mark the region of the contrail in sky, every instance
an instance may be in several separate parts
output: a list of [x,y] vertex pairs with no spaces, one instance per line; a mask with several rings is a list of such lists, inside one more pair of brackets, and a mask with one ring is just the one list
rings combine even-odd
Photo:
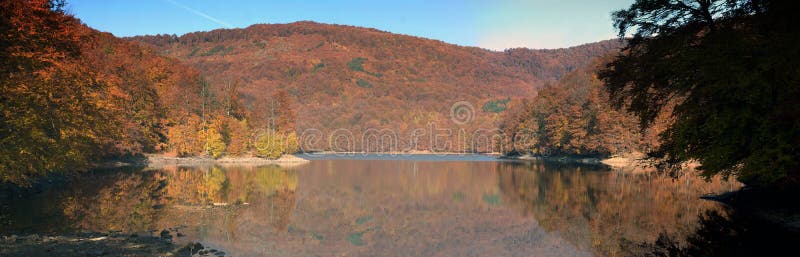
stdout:
[[192,13],[207,19],[218,24],[223,26],[226,28],[230,28],[234,27],[230,24],[218,19],[211,16],[207,14],[187,6],[172,0],[163,0],[173,5],[181,8]]

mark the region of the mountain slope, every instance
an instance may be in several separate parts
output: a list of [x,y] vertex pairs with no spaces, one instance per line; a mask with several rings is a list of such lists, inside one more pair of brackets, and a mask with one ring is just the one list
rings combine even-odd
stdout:
[[24,184],[36,177],[51,172],[69,172],[87,168],[91,162],[104,158],[167,150],[167,144],[182,143],[167,134],[167,128],[179,123],[187,117],[200,112],[201,73],[177,60],[157,55],[153,50],[90,28],[63,10],[62,2],[43,0],[13,0],[0,2],[0,96],[0,149],[0,181]]
[[[268,127],[274,108],[267,99],[278,90],[287,90],[296,102],[298,132],[302,134],[309,129],[319,129],[320,140],[303,139],[307,149],[391,151],[416,149],[435,150],[486,150],[488,143],[477,146],[462,143],[477,129],[494,129],[496,121],[510,99],[533,96],[546,82],[556,80],[569,71],[585,66],[594,58],[604,55],[619,48],[618,41],[607,41],[565,49],[549,50],[511,49],[500,53],[479,48],[457,46],[439,41],[385,32],[373,29],[308,22],[299,22],[290,24],[254,25],[247,28],[190,33],[179,37],[171,35],[133,37],[128,39],[151,46],[164,55],[182,60],[200,70],[211,83],[212,93],[229,96],[231,88],[237,88],[244,107],[252,114],[250,123]],[[392,142],[373,146],[362,135],[372,129],[390,129],[396,136]],[[439,128],[462,129],[471,132],[459,141],[454,131],[442,142],[432,143],[431,135]],[[466,102],[466,120],[452,120],[453,108],[456,102]],[[331,146],[332,137],[341,141]],[[344,137],[338,135],[344,129]],[[412,135],[421,135],[416,140]]]

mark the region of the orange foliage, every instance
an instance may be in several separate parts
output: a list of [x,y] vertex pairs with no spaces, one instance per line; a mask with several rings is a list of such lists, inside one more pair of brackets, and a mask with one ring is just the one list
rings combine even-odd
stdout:
[[[260,128],[276,125],[282,130],[279,120],[272,120],[270,101],[284,91],[297,104],[297,130],[299,134],[308,129],[318,129],[329,136],[337,129],[345,129],[355,135],[353,144],[346,150],[362,150],[362,135],[372,130],[390,129],[400,136],[399,142],[419,150],[431,150],[430,133],[422,134],[414,145],[410,137],[416,130],[428,130],[431,122],[438,128],[450,128],[454,135],[460,128],[471,133],[479,129],[494,129],[499,116],[493,112],[482,112],[480,107],[489,101],[509,98],[533,97],[543,84],[590,63],[592,59],[619,48],[619,41],[607,41],[565,49],[549,50],[512,49],[502,52],[453,45],[438,41],[358,27],[322,24],[311,22],[297,22],[288,24],[254,25],[244,29],[227,29],[190,33],[182,36],[166,35],[133,37],[129,40],[152,46],[164,55],[180,59],[208,75],[212,92],[223,96],[229,81],[241,81],[239,88],[243,108],[254,115],[248,120],[253,127]],[[459,101],[468,101],[475,109],[473,120],[464,124],[453,123],[450,118],[451,105]],[[454,137],[440,143],[445,151],[490,150],[486,144],[474,149]],[[318,140],[314,148],[321,149],[330,147],[327,140]]]
[[654,128],[641,133],[636,119],[630,114],[616,110],[610,105],[607,94],[591,68],[585,68],[568,74],[556,83],[545,87],[535,99],[522,101],[516,105],[504,116],[500,126],[505,139],[500,146],[508,152],[539,155],[571,155],[604,156],[645,152],[656,142]]

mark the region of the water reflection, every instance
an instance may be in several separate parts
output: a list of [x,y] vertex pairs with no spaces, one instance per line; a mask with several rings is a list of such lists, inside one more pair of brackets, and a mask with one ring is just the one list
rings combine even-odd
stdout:
[[678,180],[643,174],[637,175],[609,170],[600,166],[574,166],[559,164],[475,161],[383,160],[324,159],[294,168],[283,168],[276,166],[246,167],[228,166],[188,167],[170,166],[157,169],[133,169],[94,171],[77,178],[63,188],[48,191],[30,198],[11,202],[0,226],[0,233],[32,233],[82,231],[121,231],[129,233],[151,233],[167,228],[179,228],[184,237],[175,238],[178,242],[198,241],[235,255],[263,255],[294,256],[321,255],[382,255],[465,256],[590,256],[640,255],[647,248],[638,246],[655,242],[662,232],[680,239],[697,228],[698,214],[718,208],[716,204],[698,199],[700,194],[730,190],[733,185],[722,181],[707,183],[689,176]]
[[710,210],[700,216],[699,226],[696,231],[682,238],[662,233],[655,242],[630,242],[625,246],[638,249],[642,252],[641,256],[738,256],[796,256],[797,245],[800,241],[800,233],[766,221],[762,218],[754,218],[751,213],[741,213],[735,210]]
[[500,187],[505,198],[524,213],[537,219],[542,227],[549,231],[556,231],[582,249],[591,249],[597,256],[639,256],[646,253],[646,248],[642,250],[626,246],[625,242],[654,242],[661,232],[682,239],[697,229],[698,215],[708,210],[716,210],[722,207],[719,204],[699,199],[702,195],[729,191],[736,188],[736,183],[717,179],[707,182],[693,176],[684,176],[678,179],[652,174],[636,174],[607,170],[600,167],[579,167],[562,164],[546,163],[520,163],[500,166]]

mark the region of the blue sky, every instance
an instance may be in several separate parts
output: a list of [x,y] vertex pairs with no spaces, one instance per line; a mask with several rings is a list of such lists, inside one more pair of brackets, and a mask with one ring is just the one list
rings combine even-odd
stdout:
[[183,0],[71,0],[69,10],[86,24],[102,31],[110,32],[117,36],[126,36],[150,34],[182,34],[195,31],[205,31],[221,28],[243,28],[256,23],[287,23],[296,21],[309,20],[325,23],[352,25],[375,28],[386,31],[435,39],[464,46],[475,46],[496,50],[517,47],[540,48],[561,48],[615,37],[610,18],[610,12],[629,6],[634,0],[455,0],[444,1],[406,0],[402,1],[360,0],[336,1],[281,1],[263,0],[259,1]]

